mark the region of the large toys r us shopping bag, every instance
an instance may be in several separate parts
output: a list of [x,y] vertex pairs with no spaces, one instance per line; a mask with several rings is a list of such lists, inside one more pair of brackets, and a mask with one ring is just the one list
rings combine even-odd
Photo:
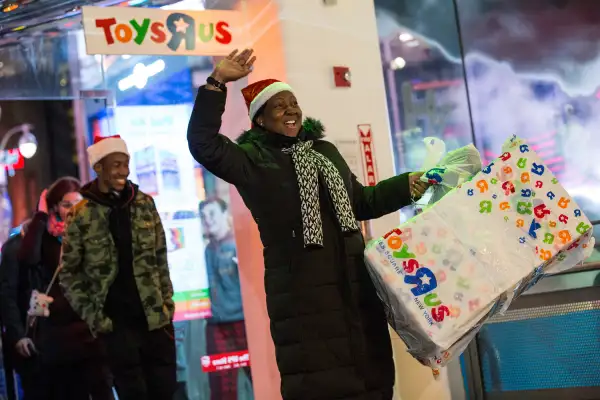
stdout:
[[[584,260],[592,250],[593,242],[591,223],[539,157],[525,142],[514,137],[505,144],[503,154],[470,179],[457,178],[456,187],[423,212],[368,245],[365,254],[370,273],[380,296],[386,306],[389,323],[405,342],[410,353],[421,362],[433,368],[435,373],[450,360],[461,353],[486,319],[495,313],[506,309],[512,299],[536,282],[545,273],[567,269]],[[441,183],[449,165],[438,165],[423,176],[433,183]]]

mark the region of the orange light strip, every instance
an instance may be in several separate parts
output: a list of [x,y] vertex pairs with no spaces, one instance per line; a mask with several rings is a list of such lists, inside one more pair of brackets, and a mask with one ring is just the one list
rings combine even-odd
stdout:
[[7,5],[1,10],[5,13],[7,13],[16,10],[19,6],[18,4],[14,3],[12,4]]
[[439,81],[425,82],[416,83],[412,85],[413,90],[426,90],[435,89],[453,86],[460,85],[463,81],[461,80],[447,80],[443,81]]

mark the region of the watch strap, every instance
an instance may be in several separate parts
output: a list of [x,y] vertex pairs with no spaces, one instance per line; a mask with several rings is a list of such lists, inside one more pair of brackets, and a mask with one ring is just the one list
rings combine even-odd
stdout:
[[209,76],[206,81],[209,84],[225,92],[227,89],[226,85],[224,83],[217,80],[211,76]]

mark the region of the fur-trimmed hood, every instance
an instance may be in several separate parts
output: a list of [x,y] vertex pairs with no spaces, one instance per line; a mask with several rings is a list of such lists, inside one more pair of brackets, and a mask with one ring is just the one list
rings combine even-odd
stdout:
[[[311,118],[306,118],[303,122],[300,134],[304,140],[317,140],[322,139],[325,135],[325,129],[322,123],[318,120]],[[236,140],[238,144],[255,143],[260,143],[264,142],[268,135],[274,134],[267,131],[259,127],[253,127],[253,128],[242,133]]]

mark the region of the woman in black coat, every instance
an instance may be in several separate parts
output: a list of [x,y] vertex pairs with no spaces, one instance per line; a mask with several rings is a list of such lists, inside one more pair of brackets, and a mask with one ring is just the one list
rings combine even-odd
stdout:
[[290,87],[284,83],[272,80],[258,82],[243,90],[253,127],[242,135],[236,144],[219,133],[226,100],[225,83],[237,80],[249,74],[254,60],[251,49],[240,53],[234,52],[218,65],[205,86],[199,89],[188,130],[189,148],[195,159],[213,174],[236,186],[258,225],[264,247],[266,300],[278,366],[282,380],[282,395],[285,400],[333,399],[389,400],[393,398],[394,368],[390,338],[384,310],[368,274],[363,257],[365,244],[357,222],[380,217],[411,203],[411,197],[418,198],[426,189],[426,185],[419,182],[420,174],[405,174],[385,180],[373,187],[365,187],[358,182],[335,146],[323,139],[323,127],[317,121],[308,119],[303,122],[302,112]]
[[109,372],[101,345],[91,334],[87,325],[70,306],[61,289],[58,281],[52,282],[60,262],[62,237],[64,232],[64,221],[68,212],[81,198],[79,192],[80,182],[73,178],[61,178],[41,195],[37,213],[32,218],[22,242],[19,255],[20,262],[29,269],[30,288],[44,294],[49,288],[49,295],[53,300],[49,307],[49,317],[37,317],[34,327],[29,329],[28,335],[17,343],[17,351],[24,357],[35,357],[38,370],[35,378],[36,395],[29,398],[49,400],[114,400]]

